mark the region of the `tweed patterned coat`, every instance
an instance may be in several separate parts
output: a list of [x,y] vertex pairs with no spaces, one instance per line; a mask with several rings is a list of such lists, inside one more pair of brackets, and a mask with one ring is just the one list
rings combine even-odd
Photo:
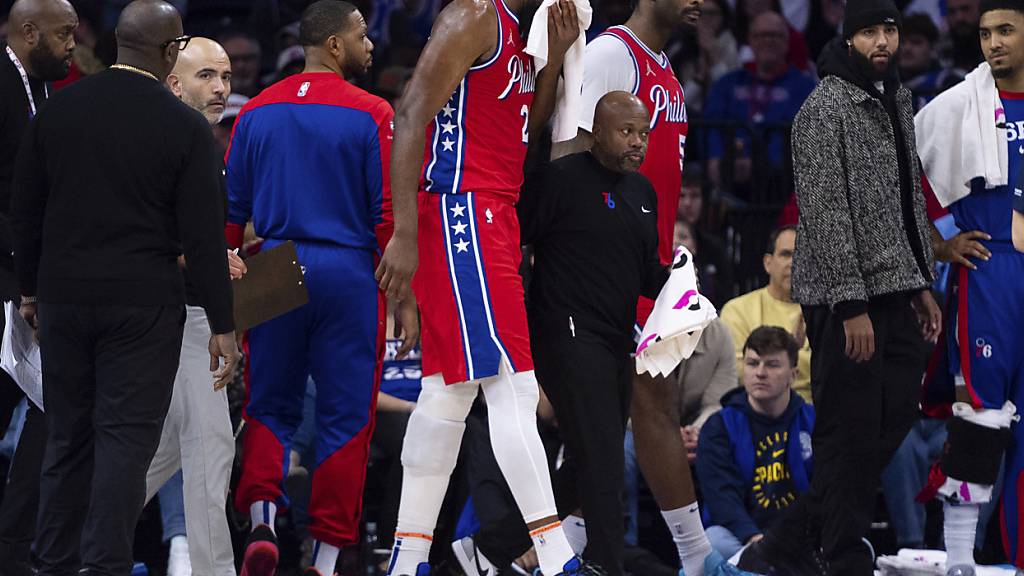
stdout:
[[[792,284],[794,300],[804,305],[829,305],[890,294],[927,288],[933,279],[923,277],[910,245],[902,213],[897,152],[891,122],[881,102],[854,84],[835,76],[826,76],[807,99],[795,119],[792,134],[796,196],[800,214],[793,265]],[[921,186],[919,166],[915,158],[911,168],[916,229],[909,232],[920,236],[929,270],[934,267],[929,228]],[[897,107],[907,150],[916,151],[911,93],[901,86],[897,95]]]

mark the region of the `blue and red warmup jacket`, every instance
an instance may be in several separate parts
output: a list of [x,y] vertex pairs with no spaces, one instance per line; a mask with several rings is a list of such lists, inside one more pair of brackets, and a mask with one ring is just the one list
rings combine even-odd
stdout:
[[388,102],[353,85],[332,72],[295,74],[265,89],[243,107],[235,123],[226,157],[229,204],[227,235],[230,246],[240,246],[245,225],[252,218],[256,234],[260,238],[331,244],[375,251],[385,246],[393,229],[388,165],[393,135],[393,110]]

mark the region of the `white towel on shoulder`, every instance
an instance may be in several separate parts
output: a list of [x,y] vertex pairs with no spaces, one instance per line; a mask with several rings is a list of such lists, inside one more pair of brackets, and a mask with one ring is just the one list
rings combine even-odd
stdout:
[[709,300],[697,292],[697,280],[692,256],[684,246],[676,249],[670,276],[655,302],[653,311],[644,328],[636,353],[636,368],[638,375],[646,371],[655,376],[667,376],[685,359],[689,358],[696,348],[704,328],[717,318],[717,312]]
[[1008,154],[1005,131],[1005,114],[989,65],[983,62],[960,83],[939,95],[916,114],[915,121],[918,154],[921,160],[925,175],[940,204],[945,207],[970,194],[970,181],[983,177],[987,190],[1008,184]]
[[[553,116],[552,142],[558,142],[570,140],[576,136],[582,102],[582,96],[584,65],[584,52],[586,44],[585,32],[591,24],[593,12],[589,0],[573,0],[580,26],[580,35],[566,52],[563,62],[562,77],[558,86],[557,98]],[[538,74],[548,63],[548,11],[558,0],[543,0],[532,21],[525,51],[534,57],[535,70]]]

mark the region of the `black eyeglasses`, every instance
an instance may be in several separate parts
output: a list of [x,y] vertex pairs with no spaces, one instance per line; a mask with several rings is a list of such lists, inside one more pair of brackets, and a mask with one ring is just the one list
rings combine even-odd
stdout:
[[185,49],[192,38],[192,36],[187,35],[183,35],[162,43],[159,48],[162,50],[166,49],[169,45],[173,44],[177,44],[178,50],[182,51]]

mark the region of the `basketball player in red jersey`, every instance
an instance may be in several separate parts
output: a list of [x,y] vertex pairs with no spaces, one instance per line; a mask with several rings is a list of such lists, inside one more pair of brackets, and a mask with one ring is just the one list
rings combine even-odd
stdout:
[[[401,298],[405,295],[407,278],[419,263],[412,286],[422,310],[423,389],[408,425],[402,456],[404,476],[397,530],[388,575],[419,576],[429,575],[428,554],[436,521],[459,450],[466,416],[481,388],[487,400],[493,450],[533,538],[542,572],[554,576],[593,573],[573,553],[558,521],[545,454],[537,432],[535,416],[539,393],[531,359],[522,283],[517,271],[520,263],[520,234],[515,207],[523,177],[523,165],[529,140],[537,137],[554,107],[556,85],[565,51],[580,35],[578,18],[571,0],[561,0],[548,11],[549,64],[537,75],[520,30],[519,13],[539,0],[455,0],[441,12],[407,89],[408,94],[396,114],[391,168],[395,231],[378,271],[381,287]],[[412,210],[418,188],[418,221]]]
[[[651,130],[646,158],[639,171],[653,183],[658,199],[659,255],[664,265],[671,264],[673,231],[682,182],[682,170],[688,125],[683,90],[663,49],[670,38],[681,28],[696,26],[704,0],[639,0],[628,21],[623,26],[613,26],[593,40],[586,48],[583,99],[579,132],[575,140],[554,146],[554,157],[588,149],[593,141],[591,131],[596,103],[608,92],[621,90],[633,93],[645,103],[651,116]],[[692,479],[679,429],[679,389],[675,379],[655,378],[643,373],[634,382],[632,430],[639,464],[672,533],[685,576],[704,576],[704,560],[713,553],[702,526]],[[642,297],[637,307],[638,334],[651,312],[654,302]],[[714,574],[738,574],[735,568],[720,562]],[[585,526],[585,519],[570,517],[565,524],[575,527]]]

